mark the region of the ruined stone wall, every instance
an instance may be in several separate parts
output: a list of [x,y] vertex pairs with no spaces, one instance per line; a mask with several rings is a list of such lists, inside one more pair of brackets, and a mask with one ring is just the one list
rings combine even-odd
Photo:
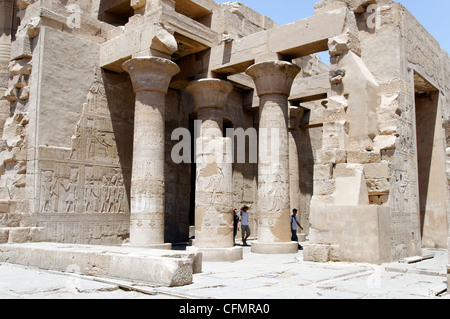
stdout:
[[[410,254],[419,254],[422,245],[424,221],[420,213],[419,176],[424,169],[417,166],[418,160],[417,148],[420,143],[417,139],[417,129],[416,115],[415,93],[422,84],[417,83],[418,73],[426,77],[440,92],[440,106],[443,124],[448,116],[448,109],[445,105],[448,98],[448,81],[444,74],[448,67],[445,62],[449,56],[440,48],[438,44],[407,10],[398,3],[378,3],[378,24],[375,29],[367,28],[368,13],[357,14],[359,33],[362,50],[362,58],[379,83],[380,106],[377,110],[378,120],[378,134],[374,141],[380,146],[382,162],[387,162],[385,180],[380,180],[381,192],[377,199],[379,203],[390,207],[391,257],[396,260]],[[424,245],[433,247],[445,246],[445,239],[441,239]],[[441,215],[445,219],[445,207],[440,207]],[[447,195],[438,190],[443,201]],[[433,232],[446,232],[434,228]],[[443,189],[441,182],[437,189]],[[442,155],[444,148],[440,146]],[[435,124],[431,121],[428,126]]]
[[[363,260],[379,262],[394,260],[421,253],[422,244],[428,247],[445,247],[447,234],[447,214],[445,204],[447,199],[445,175],[445,146],[443,125],[446,121],[448,94],[446,70],[449,56],[440,49],[438,44],[402,6],[391,1],[370,1],[324,0],[316,5],[316,14],[345,6],[355,14],[346,16],[346,33],[329,40],[328,45],[332,56],[330,77],[331,89],[324,117],[323,144],[315,165],[314,195],[311,204],[314,209],[312,220],[311,246],[304,252],[306,260]],[[370,256],[362,248],[345,238],[345,232],[358,234],[359,238],[373,245],[374,255]],[[378,216],[377,221],[368,216],[362,221],[364,207]],[[372,222],[374,232],[366,239],[368,229],[362,230]],[[346,219],[359,210],[350,223],[346,224]],[[368,11],[369,4],[376,4],[375,11]]]
[[267,30],[278,25],[270,18],[260,14],[250,8],[239,2],[228,2],[220,5],[220,9],[215,11],[213,14],[211,28],[219,32],[224,34],[224,38],[230,37],[236,39],[255,33],[262,30]]
[[[443,50],[436,41],[405,8],[399,6],[399,11],[402,16],[402,35],[405,40],[405,57],[407,61],[407,84],[406,88],[408,101],[412,112],[404,114],[416,117],[416,131],[412,133],[413,138],[417,136],[417,146],[419,191],[420,229],[422,238],[422,247],[447,247],[446,239],[448,232],[447,218],[450,213],[450,207],[446,204],[450,195],[446,188],[445,168],[446,156],[445,123],[447,123],[450,115],[450,84],[449,76],[450,68],[448,62],[449,58],[448,53]],[[430,130],[428,135],[424,135],[421,122],[428,117],[430,118],[427,124]],[[423,92],[427,94],[425,106],[421,106]],[[422,162],[426,163],[428,171],[421,168]],[[425,107],[427,116],[423,115],[421,109]],[[415,104],[411,104],[413,97]],[[420,180],[426,178],[425,183]],[[429,144],[424,146],[420,143]]]
[[29,210],[36,213],[37,225],[45,228],[48,241],[100,244],[119,244],[128,236],[129,220],[129,195],[132,149],[132,130],[134,98],[129,80],[121,76],[103,72],[96,66],[98,59],[98,45],[94,43],[43,26],[40,34],[35,59],[40,62],[32,69],[38,80],[34,82],[31,89],[34,100],[30,107],[35,112],[30,112],[31,131],[28,136],[33,136],[28,146],[28,193],[34,200]]
[[[378,120],[378,140],[383,143],[380,151],[381,159],[385,164],[384,173],[383,194],[379,196],[378,203],[390,206],[390,231],[392,235],[390,251],[393,261],[412,254],[417,254],[420,250],[419,234],[414,229],[418,230],[418,212],[416,204],[417,195],[415,175],[416,168],[413,151],[415,143],[413,136],[414,131],[412,118],[405,91],[405,71],[403,47],[404,43],[399,24],[399,15],[393,4],[381,8],[379,14],[380,24],[375,28],[367,28],[367,14],[361,14],[358,18],[358,24],[362,50],[362,57],[376,79],[380,86],[379,94],[380,98],[380,104],[377,110]],[[381,173],[378,169],[376,173]]]

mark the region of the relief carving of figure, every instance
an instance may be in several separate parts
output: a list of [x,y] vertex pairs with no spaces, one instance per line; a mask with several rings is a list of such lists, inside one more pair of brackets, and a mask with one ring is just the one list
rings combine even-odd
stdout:
[[71,176],[71,177],[67,187],[64,185],[63,181],[60,181],[60,184],[63,188],[67,195],[65,201],[66,207],[65,212],[67,213],[76,211],[75,210],[75,203],[77,199],[76,193],[78,188],[77,183],[77,175],[76,175]]
[[122,177],[119,177],[117,183],[116,194],[115,198],[116,202],[116,211],[120,213],[125,211],[125,192],[124,185]]
[[271,211],[279,212],[282,211],[283,207],[282,206],[283,200],[282,200],[285,193],[284,184],[281,178],[281,174],[276,174],[276,179],[272,185],[272,189],[270,190],[268,194],[273,194],[273,199],[272,204]]
[[44,177],[44,179],[42,183],[42,201],[41,212],[51,212],[54,207],[53,206],[54,200],[58,195],[56,191],[55,192],[56,186],[56,181],[53,181],[53,173],[49,171],[43,173]]
[[71,138],[71,152],[68,158],[66,159],[73,159],[74,155],[75,154],[76,154],[75,158],[79,157],[78,156],[78,153],[81,147],[81,135],[80,124],[78,123],[76,127],[76,130],[74,134]]
[[94,142],[95,137],[94,136],[93,129],[89,129],[87,130],[86,141],[86,153],[87,159],[93,159],[95,156],[95,149],[94,145],[95,141]]
[[107,176],[103,175],[102,179],[103,183],[100,190],[100,197],[101,207],[100,211],[103,212],[107,212],[109,208],[109,205],[111,197],[111,190],[109,186],[110,182]]
[[95,182],[92,180],[90,180],[86,182],[85,193],[85,211],[87,212],[91,212],[95,211],[95,205],[99,195],[95,190]]
[[96,142],[97,142],[104,147],[99,147],[97,151],[102,150],[102,152],[97,152],[103,154],[96,154],[106,158],[108,153],[107,149],[111,147],[112,146],[106,139],[106,133],[99,130],[96,136]]
[[216,202],[216,197],[219,196],[218,193],[222,193],[222,189],[224,177],[224,175],[222,167],[217,166],[218,173],[210,177],[210,179],[208,184],[205,189],[206,190],[211,192],[212,194],[211,199],[213,204],[214,203]]

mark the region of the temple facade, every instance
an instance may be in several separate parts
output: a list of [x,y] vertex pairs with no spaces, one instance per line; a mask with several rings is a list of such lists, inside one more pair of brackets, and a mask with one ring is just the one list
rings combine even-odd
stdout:
[[[44,242],[70,244],[143,247],[170,251],[172,245],[194,239],[187,251],[201,252],[204,260],[242,260],[242,247],[233,245],[233,209],[249,206],[252,253],[279,254],[299,252],[297,243],[291,241],[290,214],[297,207],[303,229],[298,231],[304,244],[304,260],[318,262],[341,261],[380,264],[420,255],[423,248],[450,248],[448,230],[450,222],[450,57],[403,5],[390,0],[323,0],[316,3],[314,16],[282,26],[238,2],[217,3],[212,0],[0,0],[0,221],[0,244]],[[326,62],[319,59],[319,52],[329,52]]]

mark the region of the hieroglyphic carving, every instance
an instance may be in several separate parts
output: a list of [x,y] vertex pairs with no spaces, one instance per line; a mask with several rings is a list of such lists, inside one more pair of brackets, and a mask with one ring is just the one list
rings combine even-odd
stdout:
[[42,213],[73,213],[77,212],[90,213],[128,213],[128,199],[122,171],[118,168],[85,165],[72,166],[71,163],[65,162],[46,161],[41,164],[41,193],[39,211]]
[[[40,147],[40,174],[41,186],[39,206],[40,213],[129,213],[128,195],[124,179],[129,178],[132,168],[122,167],[118,149],[116,134],[113,123],[114,119],[111,114],[106,95],[106,89],[96,76],[87,96],[80,119],[77,123],[70,141],[70,152],[64,149]],[[119,115],[127,114],[131,117],[133,113],[121,111]],[[129,118],[123,120],[127,123],[131,122]]]

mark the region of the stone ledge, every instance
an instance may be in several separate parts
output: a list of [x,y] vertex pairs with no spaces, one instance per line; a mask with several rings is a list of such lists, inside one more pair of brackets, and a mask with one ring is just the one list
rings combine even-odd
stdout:
[[7,227],[5,228],[0,228],[0,244],[13,243],[39,242],[45,241],[46,235],[44,228],[40,227]]
[[187,251],[201,253],[203,257],[202,258],[203,261],[212,262],[227,262],[241,260],[243,259],[243,251],[242,247],[222,248],[207,248],[191,247],[187,247]]
[[253,253],[268,254],[293,254],[298,253],[298,242],[275,243],[261,243],[256,241],[256,242],[251,243],[251,250]]
[[129,280],[160,286],[182,286],[191,284],[193,279],[193,273],[201,272],[201,254],[189,252],[156,250],[132,247],[94,246],[70,244],[44,243],[29,243],[27,244],[8,244],[0,245],[0,262],[4,262],[50,270],[67,272],[72,271],[84,275]]

